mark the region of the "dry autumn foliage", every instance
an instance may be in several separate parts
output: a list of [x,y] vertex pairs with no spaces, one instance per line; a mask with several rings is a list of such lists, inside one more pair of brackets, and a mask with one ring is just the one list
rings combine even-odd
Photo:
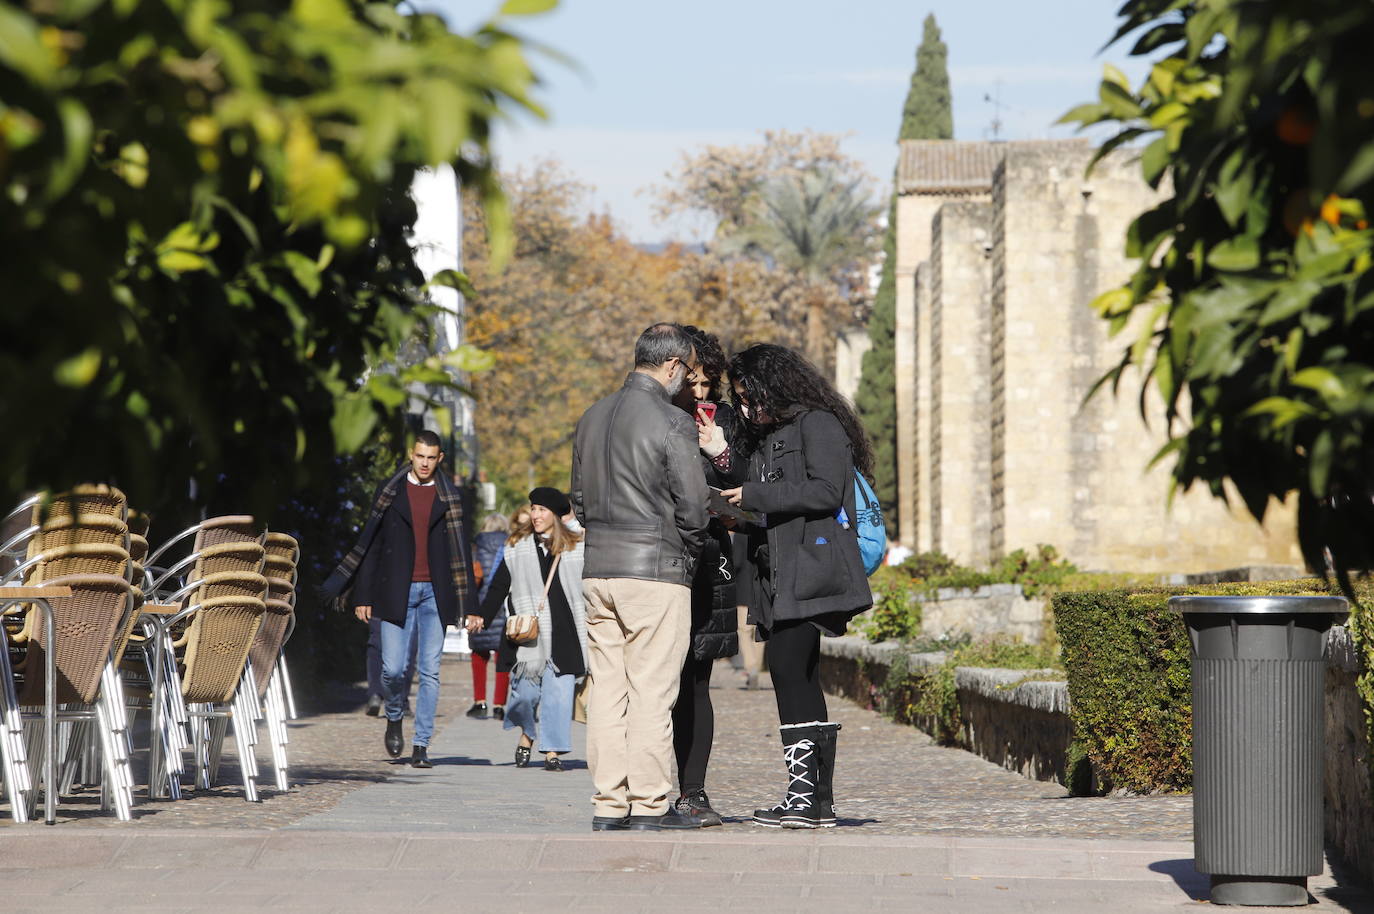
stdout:
[[[476,292],[468,306],[467,341],[495,355],[494,369],[472,376],[484,470],[515,498],[535,484],[567,487],[573,426],[584,409],[622,384],[638,333],[657,320],[671,320],[697,325],[719,336],[728,353],[760,340],[802,348],[807,343],[808,315],[820,310],[831,324],[850,322],[854,303],[839,283],[819,283],[797,271],[780,269],[758,257],[729,257],[672,246],[660,251],[644,251],[617,232],[608,215],[585,215],[588,189],[551,161],[504,176],[515,238],[513,255],[503,270],[493,274],[482,220],[475,200],[466,200],[465,265]],[[830,138],[815,138],[811,160],[831,161]],[[833,357],[833,343],[819,351],[823,365]]]

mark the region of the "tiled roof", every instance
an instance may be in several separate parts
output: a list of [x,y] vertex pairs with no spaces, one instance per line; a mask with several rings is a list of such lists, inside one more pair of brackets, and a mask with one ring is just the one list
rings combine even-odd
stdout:
[[994,171],[1011,147],[1029,147],[1050,148],[1061,146],[1070,149],[1086,147],[1090,141],[1086,139],[999,142],[936,140],[910,140],[901,142],[898,176],[898,193],[903,194],[964,194],[990,191]]

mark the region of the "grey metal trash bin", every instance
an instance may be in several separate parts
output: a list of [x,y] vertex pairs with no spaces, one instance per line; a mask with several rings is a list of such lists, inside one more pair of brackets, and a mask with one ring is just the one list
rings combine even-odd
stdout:
[[1211,876],[1211,902],[1218,904],[1291,906],[1307,904],[1307,877],[1323,872],[1323,804],[1325,644],[1328,629],[1348,616],[1348,605],[1343,598],[1321,596],[1230,597],[1221,596],[1182,596],[1169,599],[1171,609],[1182,613],[1192,644],[1192,665],[1195,867]]

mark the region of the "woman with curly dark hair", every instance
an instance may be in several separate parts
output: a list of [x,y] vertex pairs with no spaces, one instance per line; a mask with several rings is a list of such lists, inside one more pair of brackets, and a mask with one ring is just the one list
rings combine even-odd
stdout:
[[[714,734],[714,712],[710,694],[710,678],[716,660],[738,652],[735,572],[730,534],[719,518],[711,519],[691,586],[691,641],[673,711],[674,743],[681,793],[674,805],[678,812],[700,818],[704,826],[722,825],[721,815],[712,808],[704,787]],[[733,465],[726,440],[735,435],[736,417],[732,407],[720,397],[727,362],[717,337],[692,326],[685,326],[700,363],[671,402],[696,418],[706,476],[718,487],[736,485],[744,480],[744,461]]]
[[748,459],[748,481],[722,493],[734,504],[757,515],[747,529],[749,619],[766,642],[766,654],[775,689],[784,754],[790,780],[787,797],[774,808],[755,810],[754,821],[769,827],[810,828],[834,826],[832,781],[839,724],[830,722],[818,674],[820,633],[842,634],[851,618],[873,605],[855,527],[855,473],[871,473],[873,456],[870,444],[851,406],[806,358],[785,347],[758,343],[735,355],[727,367],[738,414],[744,419],[734,440],[735,459]]

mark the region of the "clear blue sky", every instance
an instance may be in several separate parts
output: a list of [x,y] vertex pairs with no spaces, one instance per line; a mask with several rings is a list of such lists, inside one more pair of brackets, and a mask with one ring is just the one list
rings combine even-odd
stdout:
[[[849,135],[844,148],[886,183],[896,158],[895,136],[926,13],[934,12],[949,51],[956,140],[988,139],[998,110],[984,96],[1000,94],[1003,139],[1071,136],[1073,130],[1051,125],[1066,109],[1094,97],[1104,61],[1116,62],[1138,79],[1143,65],[1123,65],[1126,50],[1120,46],[1098,53],[1115,28],[1116,0],[925,0],[698,0],[689,4],[660,0],[564,0],[552,14],[509,20],[512,28],[577,60],[577,71],[545,57],[535,63],[545,83],[538,96],[551,113],[549,122],[520,122],[500,131],[497,147],[504,167],[518,166],[551,156],[596,190],[592,207],[608,210],[632,240],[694,239],[708,227],[688,221],[656,223],[644,187],[659,181],[685,151],[707,144],[749,143],[765,128],[810,129]],[[417,6],[442,12],[454,28],[470,29],[498,9],[498,0],[416,0]]]

